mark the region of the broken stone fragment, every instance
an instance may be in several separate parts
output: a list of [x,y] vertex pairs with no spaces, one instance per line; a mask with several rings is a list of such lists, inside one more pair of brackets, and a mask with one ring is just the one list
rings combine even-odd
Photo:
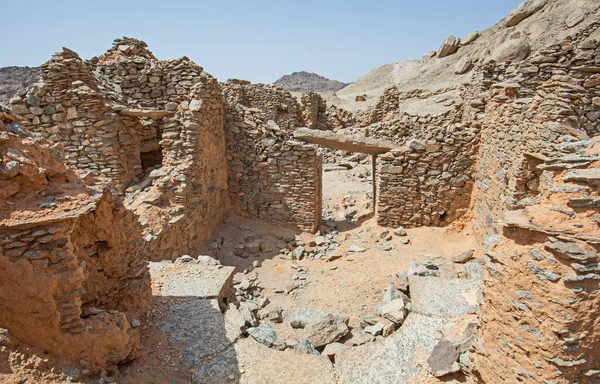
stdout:
[[375,325],[368,326],[364,328],[364,332],[373,336],[375,336],[379,335],[383,332],[384,326],[383,324],[378,322],[379,323],[373,324]]
[[292,314],[290,320],[290,324],[294,329],[304,328],[305,332],[304,335],[315,347],[320,347],[340,339],[342,337],[348,333],[347,321],[341,316],[310,308],[301,308]]
[[11,178],[15,177],[19,174],[20,168],[20,163],[17,161],[12,160],[6,163],[5,167],[0,167],[0,175],[4,176],[7,178]]
[[175,260],[175,263],[178,264],[188,263],[194,260],[194,258],[189,255],[183,255]]
[[387,287],[381,302],[383,304],[385,304],[397,299],[401,299],[405,301],[409,301],[409,298],[403,293],[396,289],[394,285],[391,282]]
[[244,250],[249,253],[252,254],[256,254],[260,253],[261,249],[260,244],[257,242],[252,242],[244,245]]
[[269,320],[276,323],[282,323],[283,321],[282,313],[282,309],[278,307],[270,311],[268,315]]
[[414,262],[409,266],[408,275],[427,276],[440,277],[439,264],[429,261],[427,261],[422,263]]
[[18,343],[16,339],[11,335],[7,329],[1,328],[0,329],[0,345],[7,347],[15,347]]
[[518,6],[505,18],[504,23],[505,27],[512,27],[518,25],[522,21],[542,9],[546,4],[548,0],[530,0],[524,2]]
[[397,278],[396,281],[395,287],[399,290],[407,294],[409,290],[409,285],[407,272],[405,271],[398,271],[395,273]]
[[434,347],[427,361],[430,370],[433,375],[437,377],[441,377],[460,370],[460,366],[458,362],[459,354],[453,343],[447,340],[440,340]]
[[404,227],[402,226],[400,226],[393,230],[394,235],[399,236],[407,236],[407,233]]
[[344,344],[338,342],[334,342],[325,346],[324,350],[323,350],[322,354],[331,358],[334,358],[336,354],[348,348],[348,346]]
[[348,253],[361,253],[366,251],[366,249],[361,247],[354,244],[352,244],[348,249]]
[[458,50],[460,42],[460,39],[456,38],[456,37],[451,35],[443,42],[439,49],[437,54],[438,58],[442,58],[450,55],[455,53]]
[[320,354],[310,342],[311,341],[304,339],[302,339],[298,341],[298,343],[294,346],[294,350],[298,352],[309,354],[320,355]]
[[256,341],[268,347],[272,346],[276,339],[276,333],[273,329],[270,324],[263,324],[257,327],[249,328],[247,331]]
[[365,344],[374,341],[375,339],[372,335],[364,332],[364,331],[357,329],[353,329],[350,333],[350,338],[347,339],[344,343],[345,345],[350,346],[357,346]]
[[383,251],[390,251],[394,248],[393,247],[390,243],[386,242],[379,245],[379,249],[381,249]]
[[584,262],[591,261],[596,259],[597,252],[593,250],[585,250],[580,247],[576,244],[571,242],[553,241],[555,242],[548,242],[544,243],[545,248],[555,253],[556,254],[568,259]]
[[548,281],[552,281],[553,282],[558,281],[561,277],[561,275],[552,272],[541,268],[537,266],[531,262],[528,263],[528,268],[533,272],[540,281],[547,283]]
[[510,40],[502,44],[495,49],[491,56],[495,61],[500,62],[518,62],[523,60],[528,57],[531,52],[530,46],[528,42],[522,39],[517,39],[513,40]]
[[465,73],[469,71],[472,67],[472,61],[470,57],[466,56],[462,58],[456,63],[456,64],[454,68],[455,74],[460,75]]
[[473,259],[474,251],[475,250],[470,250],[465,252],[464,252],[452,258],[452,262],[457,263],[465,263]]
[[475,31],[473,32],[468,34],[461,39],[460,46],[466,46],[470,44],[479,38],[481,34],[480,33],[479,31]]
[[404,300],[399,298],[386,303],[379,307],[378,314],[382,317],[387,319],[393,322],[397,325],[401,325],[405,319],[408,312],[406,308]]

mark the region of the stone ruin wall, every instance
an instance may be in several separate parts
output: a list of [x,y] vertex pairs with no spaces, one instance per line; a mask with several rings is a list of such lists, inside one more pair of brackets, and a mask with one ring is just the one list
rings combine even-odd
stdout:
[[223,129],[223,105],[220,89],[216,80],[208,76],[204,76],[193,86],[189,96],[191,100],[182,102],[174,116],[162,118],[160,145],[162,149],[162,166],[150,172],[134,189],[126,198],[127,205],[136,211],[144,228],[144,238],[148,242],[152,260],[173,259],[187,253],[199,253],[200,249],[229,210],[229,201],[227,193],[227,171],[225,155],[225,137]]
[[320,94],[313,92],[304,92],[300,99],[303,119],[306,127],[313,129],[328,130],[336,132],[338,129],[350,127],[356,124],[356,119],[353,113],[333,105],[327,106],[327,104]]
[[[486,119],[482,128],[476,183],[473,195],[474,227],[484,246],[486,265],[490,276],[482,314],[483,352],[476,363],[481,378],[487,382],[495,382],[511,376],[516,381],[555,383],[593,382],[597,378],[598,356],[598,253],[599,249],[597,207],[573,205],[572,200],[593,201],[598,195],[598,186],[583,181],[567,182],[568,168],[598,167],[598,136],[600,132],[600,24],[596,22],[566,40],[543,49],[517,65],[489,63],[481,69],[482,83],[487,89],[474,104],[486,104]],[[592,136],[596,139],[596,153],[585,153],[593,145]],[[512,217],[524,217],[520,221]]]
[[21,94],[11,100],[13,112],[19,117],[22,126],[37,137],[64,145],[66,163],[73,168],[90,171],[96,175],[114,184],[117,189],[123,190],[132,179],[132,172],[127,163],[126,149],[121,145],[120,137],[124,127],[118,115],[110,108],[100,90],[98,81],[91,71],[91,67],[75,53],[65,49],[41,67],[43,83],[36,84],[30,92]]
[[[198,250],[229,208],[228,196],[233,196],[237,212],[310,231],[317,227],[321,200],[312,196],[320,187],[320,163],[313,148],[292,141],[284,134],[264,134],[269,119],[281,126],[283,132],[306,124],[300,105],[290,94],[271,87],[263,87],[243,93],[243,104],[249,111],[250,120],[240,114],[237,98],[224,106],[219,84],[198,66],[186,58],[164,61],[157,60],[142,41],[126,38],[115,40],[113,48],[100,57],[84,62],[73,52],[66,50],[53,58],[62,89],[54,90],[56,84],[47,80],[48,71],[43,70],[44,84],[38,94],[57,93],[63,94],[60,104],[54,99],[43,98],[39,107],[30,104],[32,92],[13,100],[13,104],[27,128],[44,138],[65,143],[69,165],[79,169],[89,170],[121,191],[127,190],[127,204],[140,213],[154,259],[163,259]],[[73,61],[78,71],[85,74],[85,95],[93,92],[96,109],[102,109],[102,113],[89,114],[89,119],[80,119],[79,112],[64,124],[45,118],[49,123],[40,125],[31,112],[47,111],[46,104],[54,103],[50,108],[81,110],[79,98],[71,99],[71,93],[79,94],[80,84],[66,81],[73,77]],[[242,177],[228,176],[231,189],[227,194],[227,169],[240,169],[240,162],[227,165],[226,152],[230,157],[243,159]],[[225,151],[224,124],[234,119],[243,130],[241,134],[229,131],[227,139],[229,151]],[[254,158],[260,168],[258,156],[270,158],[268,168],[250,170],[249,159]],[[100,154],[87,154],[95,142],[101,143]],[[264,115],[254,121],[255,109],[264,110]],[[268,137],[281,141],[282,145],[271,146]],[[200,209],[183,213],[185,206],[196,206]],[[323,111],[319,109],[315,119],[323,122]],[[290,151],[294,152],[285,159],[275,159]],[[190,234],[189,238],[178,236],[181,232]],[[280,172],[284,177],[280,181],[276,173]],[[200,95],[192,100],[192,92]],[[257,132],[253,124],[262,126]],[[62,132],[53,136],[48,132]],[[77,154],[68,154],[72,148]],[[244,121],[252,121],[248,127]],[[265,153],[265,142],[269,147]]]
[[[364,111],[357,119],[365,132],[370,136],[391,141],[398,144],[398,148],[378,157],[377,182],[377,220],[380,225],[413,227],[422,226],[445,226],[468,212],[474,180],[473,171],[476,162],[481,124],[475,120],[471,120],[462,105],[458,105],[444,114],[436,115],[427,114],[418,116],[399,111],[403,100],[423,96],[420,91],[400,94],[393,86],[387,90],[376,105]],[[461,92],[467,92],[466,88]]]
[[62,164],[62,153],[48,143],[33,141],[17,124],[9,124],[7,129],[0,121],[0,190],[2,197],[0,204],[0,305],[4,310],[0,312],[0,326],[5,327],[19,340],[42,349],[67,360],[67,365],[74,361],[93,373],[137,357],[140,353],[138,332],[134,324],[145,311],[150,295],[150,279],[146,264],[147,254],[140,241],[128,236],[141,235],[141,229],[135,218],[122,204],[107,193],[84,186],[82,181]]
[[508,187],[509,180],[518,178],[528,166],[523,153],[538,153],[545,156],[552,157],[570,152],[569,142],[581,140],[598,134],[599,121],[597,96],[598,70],[597,48],[594,44],[595,38],[588,38],[591,34],[598,35],[596,24],[592,24],[570,40],[547,48],[516,66],[492,63],[481,69],[482,82],[487,88],[487,93],[482,93],[477,103],[493,102],[494,109],[487,108],[487,122],[483,129],[477,180],[476,224],[480,233],[489,235],[499,232],[497,225],[505,203],[512,204],[523,198],[529,189],[522,191],[515,190],[518,182]]
[[[42,67],[43,82],[28,93],[11,101],[24,127],[38,136],[64,145],[67,164],[76,169],[89,171],[101,181],[115,188],[120,193],[127,192],[126,204],[140,215],[152,260],[173,258],[189,252],[198,252],[228,209],[222,96],[218,82],[187,58],[158,61],[140,40],[126,38],[115,40],[114,47],[101,57],[84,62],[73,52],[66,49]],[[48,113],[66,110],[57,117]],[[183,213],[187,206],[198,208]],[[42,110],[41,119],[34,115]]]
[[315,147],[292,139],[291,132],[296,128],[304,125],[301,107],[289,92],[271,86],[236,80],[230,80],[222,86],[226,102],[225,129],[229,170],[229,195],[235,212],[243,216],[257,217],[269,222],[292,225],[303,231],[314,232],[319,223],[321,212],[321,193],[322,161]]

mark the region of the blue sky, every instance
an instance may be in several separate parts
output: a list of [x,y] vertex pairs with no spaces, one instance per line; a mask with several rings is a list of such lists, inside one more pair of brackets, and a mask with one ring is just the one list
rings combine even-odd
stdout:
[[36,66],[48,60],[52,54],[65,46],[77,52],[86,59],[102,54],[110,47],[114,38],[124,36],[135,37],[148,43],[150,50],[160,59],[187,56],[222,81],[232,77],[268,83],[294,71],[304,70],[342,81],[351,82],[373,69],[387,63],[420,58],[425,51],[436,49],[449,34],[461,37],[474,30],[482,30],[496,23],[522,0],[375,0],[368,1],[342,0],[277,1],[273,0],[216,0],[212,1],[154,0],[95,0],[1,0],[3,37],[0,41],[0,67],[12,65]]

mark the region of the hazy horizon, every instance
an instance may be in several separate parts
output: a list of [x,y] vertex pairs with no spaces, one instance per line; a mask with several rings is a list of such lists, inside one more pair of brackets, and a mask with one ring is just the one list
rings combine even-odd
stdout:
[[475,30],[484,30],[498,22],[522,1],[518,0],[466,0],[455,2],[436,0],[418,2],[384,0],[367,2],[338,0],[323,2],[308,0],[300,4],[288,4],[271,0],[251,3],[235,0],[228,3],[199,1],[193,4],[178,0],[168,4],[152,0],[117,1],[109,0],[91,5],[73,0],[54,2],[52,6],[39,0],[28,1],[5,0],[4,14],[9,16],[2,25],[11,38],[0,41],[0,66],[39,66],[64,46],[76,51],[84,59],[101,55],[110,47],[115,38],[126,36],[143,40],[160,60],[187,56],[221,81],[231,78],[247,79],[253,82],[272,83],[284,75],[302,71],[313,72],[331,79],[349,83],[381,65],[406,60],[419,59],[426,51],[437,50],[447,35],[463,36]]

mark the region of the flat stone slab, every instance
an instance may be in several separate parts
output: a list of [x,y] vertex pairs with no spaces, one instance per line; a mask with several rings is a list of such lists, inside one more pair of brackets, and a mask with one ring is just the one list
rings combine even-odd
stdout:
[[333,366],[327,357],[296,352],[292,350],[279,351],[263,346],[252,339],[248,338],[239,341],[234,345],[218,355],[201,363],[195,372],[191,383],[201,384],[228,384],[232,383],[255,384],[335,384],[336,382]]
[[149,117],[155,119],[160,119],[175,113],[175,111],[157,110],[132,109],[125,109],[118,112],[123,116],[142,117]]
[[600,185],[600,168],[589,168],[587,169],[582,169],[570,170],[563,176],[563,180],[567,182],[580,182],[587,183],[593,185]]
[[315,130],[307,128],[299,128],[293,131],[294,138],[302,141],[344,151],[364,153],[374,155],[383,154],[398,146],[395,144],[385,140],[376,139],[367,137],[342,135],[328,131]]
[[356,383],[375,384],[405,383],[422,370],[427,369],[426,360],[438,341],[436,338],[437,332],[443,329],[454,327],[452,323],[445,319],[428,317],[411,311],[400,329],[384,340],[355,347],[340,351],[336,356],[336,363],[340,384],[352,384]]
[[238,334],[228,332],[223,315],[219,309],[218,300],[194,300],[174,305],[170,307],[167,321],[157,324],[160,330],[166,333],[169,340],[173,345],[192,366],[199,364],[207,357],[221,352],[227,348],[234,342]]
[[150,262],[149,267],[152,281],[155,287],[154,294],[161,296],[192,297],[207,299],[216,299],[223,300],[227,295],[232,283],[235,267],[227,266],[208,265],[201,263],[192,263],[194,262],[180,264],[167,262]]
[[470,313],[476,312],[478,304],[482,302],[480,281],[472,279],[409,276],[409,287],[411,295],[412,307],[412,311],[423,315],[441,318],[455,318],[464,316]]

